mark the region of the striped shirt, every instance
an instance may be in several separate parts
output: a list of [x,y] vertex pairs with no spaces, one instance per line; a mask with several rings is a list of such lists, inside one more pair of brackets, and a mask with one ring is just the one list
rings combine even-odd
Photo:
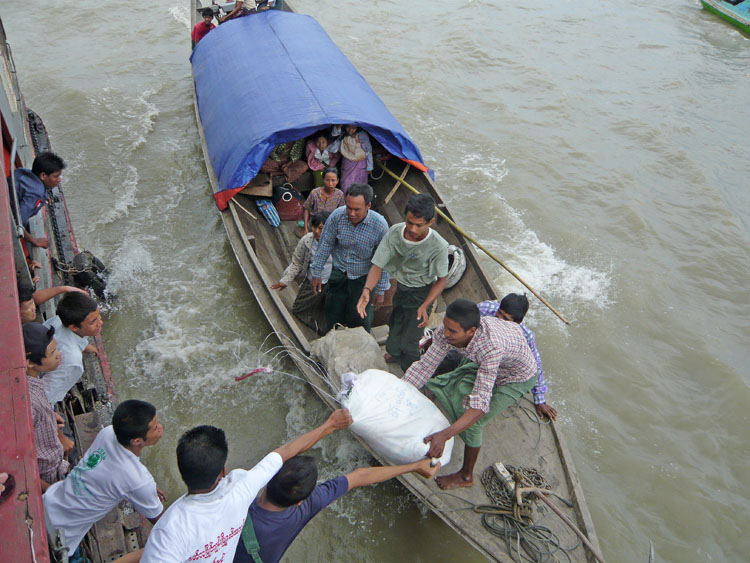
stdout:
[[522,330],[518,324],[491,317],[481,317],[480,324],[470,342],[465,348],[457,348],[449,344],[445,338],[443,326],[434,331],[432,344],[420,361],[412,364],[402,379],[420,389],[430,378],[438,366],[451,350],[456,349],[479,366],[472,392],[464,398],[463,405],[465,409],[474,408],[488,413],[494,386],[526,381],[536,374],[537,366]]
[[34,438],[37,455],[39,472],[41,479],[50,484],[57,482],[69,470],[69,464],[64,458],[64,450],[59,438],[57,423],[54,411],[47,397],[41,378],[27,376],[28,387],[34,434]]
[[[332,212],[325,224],[320,241],[320,245],[311,266],[312,277],[320,278],[325,263],[329,256],[333,256],[333,264],[336,269],[346,273],[348,280],[356,279],[366,275],[369,271],[372,258],[376,249],[388,230],[388,226],[383,216],[374,211],[369,210],[365,218],[355,226],[351,224],[346,214],[346,207],[340,207]],[[383,271],[380,279],[374,289],[374,293],[383,294],[390,286],[390,278],[387,272]]]
[[[538,366],[537,383],[532,389],[532,393],[535,404],[545,404],[545,395],[548,391],[548,387],[544,378],[544,374],[540,355],[535,344],[535,334],[522,323],[519,323],[521,327]],[[477,304],[481,315],[484,316],[495,316],[501,307],[499,301],[484,301]]]

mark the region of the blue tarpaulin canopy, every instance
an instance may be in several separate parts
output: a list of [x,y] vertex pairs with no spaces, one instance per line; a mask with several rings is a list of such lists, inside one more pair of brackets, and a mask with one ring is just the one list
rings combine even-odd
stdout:
[[275,145],[305,137],[329,125],[354,123],[361,126],[393,155],[410,162],[426,172],[419,150],[398,122],[364,79],[312,17],[273,10],[229,21],[209,33],[199,43],[191,56],[198,108],[211,163],[218,180],[217,204],[223,209],[232,195],[254,178]]

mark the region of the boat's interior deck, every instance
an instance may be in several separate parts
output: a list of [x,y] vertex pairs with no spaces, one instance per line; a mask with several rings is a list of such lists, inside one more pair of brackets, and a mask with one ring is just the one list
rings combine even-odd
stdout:
[[[296,221],[282,221],[279,228],[271,227],[253,204],[257,197],[240,193],[234,197],[239,204],[237,214],[244,232],[252,237],[251,243],[270,280],[278,281],[290,261],[299,238],[299,231]],[[403,220],[403,210],[412,192],[376,166],[374,173],[377,179],[369,178],[375,193],[372,209],[382,214],[390,226]],[[489,286],[471,267],[467,267],[466,273],[455,287],[445,291],[433,308],[433,316],[430,321],[431,326],[439,325],[447,300],[451,301],[459,297],[465,297],[476,301],[490,298],[494,294]],[[406,171],[403,180],[422,191],[426,191],[426,176],[420,171],[399,160],[392,158],[386,161],[386,166],[400,177]],[[391,299],[396,287],[395,280],[386,295],[383,306],[376,309],[373,327],[375,335],[383,338],[391,308]],[[449,243],[465,250],[465,240],[459,237],[446,221],[438,216],[434,227]],[[295,282],[278,294],[289,312],[298,291],[299,283]],[[304,177],[295,184],[305,196],[312,185]],[[298,326],[308,340],[314,340],[317,336],[314,331],[300,323]],[[439,206],[445,212],[445,205],[436,197]]]

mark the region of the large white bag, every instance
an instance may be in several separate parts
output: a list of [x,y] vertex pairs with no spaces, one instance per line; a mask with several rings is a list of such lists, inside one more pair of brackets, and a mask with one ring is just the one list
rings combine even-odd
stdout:
[[[367,442],[372,449],[392,464],[410,463],[424,458],[430,446],[423,441],[425,437],[448,427],[450,423],[435,405],[417,389],[389,372],[373,369],[369,369],[359,374],[350,373],[342,375],[342,391],[339,396],[339,402],[351,412],[353,420],[350,429]],[[454,441],[452,437],[446,444],[440,462],[444,466],[449,463]]]

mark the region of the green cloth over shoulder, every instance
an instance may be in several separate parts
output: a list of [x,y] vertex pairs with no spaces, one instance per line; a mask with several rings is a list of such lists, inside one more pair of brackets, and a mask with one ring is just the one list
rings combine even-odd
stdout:
[[[425,385],[434,395],[447,414],[452,424],[466,412],[463,404],[464,398],[472,392],[479,366],[465,357],[461,364],[453,371],[433,377]],[[496,415],[518,402],[534,385],[537,377],[531,377],[527,381],[494,386],[489,411],[465,431],[459,434],[468,447],[480,447],[482,443],[484,426]]]
[[438,278],[448,276],[448,243],[435,231],[431,228],[426,238],[418,242],[407,241],[403,236],[405,222],[392,225],[379,245],[372,259],[372,263],[388,272],[400,284],[408,287],[415,288],[431,285]]

